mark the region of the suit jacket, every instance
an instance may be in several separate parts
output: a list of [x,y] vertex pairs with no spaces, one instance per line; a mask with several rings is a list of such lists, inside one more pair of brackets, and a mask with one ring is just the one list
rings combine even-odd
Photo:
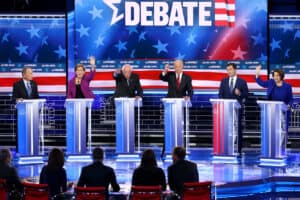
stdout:
[[248,96],[248,87],[246,81],[238,77],[237,77],[234,89],[233,92],[235,89],[239,89],[241,93],[241,95],[240,96],[234,95],[236,94],[230,92],[229,81],[230,78],[229,77],[225,77],[221,82],[219,89],[219,98],[230,99],[237,99],[241,105],[247,98]]
[[167,97],[170,98],[181,98],[185,96],[187,96],[192,97],[193,93],[192,82],[192,80],[190,76],[184,73],[182,75],[180,85],[178,90],[176,87],[176,73],[174,72],[169,72],[163,76],[162,72],[160,75],[160,80],[167,82],[168,82],[168,92]]
[[101,186],[105,187],[106,193],[108,193],[108,187],[110,183],[112,187],[114,192],[118,192],[120,190],[120,186],[118,185],[114,171],[111,167],[106,166],[101,162],[93,162],[95,163],[89,165],[82,168],[81,174],[77,185],[80,186],[89,186],[93,187],[97,186]]
[[23,79],[20,79],[20,80],[14,83],[13,88],[13,92],[12,96],[13,100],[15,100],[19,98],[28,99],[38,99],[39,97],[38,89],[37,84],[34,80],[30,81],[31,89],[32,89],[31,96],[28,96],[27,92]]
[[53,196],[60,193],[65,192],[67,189],[67,183],[66,172],[64,168],[56,169],[52,169],[45,165],[42,169],[40,176],[40,181],[39,179],[40,184],[48,184],[50,195]]
[[116,88],[115,92],[114,97],[133,97],[138,96],[142,97],[143,95],[143,91],[140,82],[139,76],[136,74],[132,73],[129,79],[129,84],[128,86],[127,80],[122,73],[118,74],[114,74],[113,76],[116,81]]
[[20,191],[22,191],[23,187],[20,180],[18,175],[16,169],[4,163],[0,162],[0,179],[5,179],[7,184],[8,188],[9,191],[15,188],[19,190]]
[[179,160],[177,161],[168,167],[168,182],[171,190],[172,190],[179,194],[182,194],[183,190],[183,184],[187,182],[198,182],[199,180],[197,165],[195,163],[185,160]]
[[[270,100],[278,100],[276,99],[272,99],[272,92],[274,91],[276,84],[274,80],[273,79],[267,80],[269,81],[265,81],[261,80],[258,76],[258,78],[256,78],[256,82],[262,87],[267,88],[267,98]],[[281,96],[283,101],[287,104],[292,105],[293,101],[293,96],[292,89],[291,85],[285,82],[284,81],[282,87],[284,88],[284,92]]]
[[162,169],[158,167],[153,167],[149,168],[143,167],[139,167],[134,170],[134,171],[132,179],[132,185],[143,186],[152,186],[161,185],[162,189],[162,190],[166,190],[166,182],[165,175]]
[[[97,71],[93,70],[92,71],[84,75],[81,81],[80,87],[81,87],[82,94],[83,94],[85,98],[94,98],[94,95],[89,86],[90,82],[94,77]],[[67,98],[75,98],[76,96],[76,76],[74,76],[68,83],[68,89]]]

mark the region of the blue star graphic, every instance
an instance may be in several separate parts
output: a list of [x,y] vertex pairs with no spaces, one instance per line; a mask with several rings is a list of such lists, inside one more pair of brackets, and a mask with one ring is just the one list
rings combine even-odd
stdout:
[[297,40],[295,39],[300,38],[300,30],[297,30],[294,36],[294,40]]
[[119,40],[118,43],[119,44],[114,45],[118,50],[118,52],[122,52],[120,51],[125,50],[126,52],[127,48],[126,46],[127,42],[123,42]]
[[58,20],[56,19],[52,20],[52,21],[50,25],[51,29],[52,28],[59,26]]
[[61,57],[66,57],[66,50],[61,47],[61,45],[59,45],[58,49],[54,51],[58,56],[59,60]]
[[131,51],[130,58],[135,58],[135,54],[136,50],[134,49]]
[[129,32],[129,36],[130,35],[133,33],[138,33],[137,28],[136,26],[130,26],[126,28]]
[[140,33],[138,41],[140,42],[142,40],[147,40],[145,38],[146,32],[145,31]]
[[103,41],[104,39],[105,38],[99,35],[97,39],[98,40],[95,40],[96,45],[97,49],[100,45],[103,46],[104,45]]
[[195,40],[196,34],[195,36],[192,32],[186,40],[188,43],[188,45],[192,44],[196,44]]
[[280,45],[278,44],[282,41],[280,40],[276,41],[273,37],[272,39],[272,43],[270,45],[272,49],[272,51],[273,51],[278,48],[279,49],[281,49]]
[[157,49],[157,54],[160,54],[160,52],[164,52],[168,53],[168,50],[166,48],[168,45],[168,43],[161,43],[160,39],[159,41],[158,39],[158,43],[155,45],[152,46]]
[[30,38],[32,39],[34,37],[40,38],[40,37],[39,33],[40,29],[36,28],[35,29],[33,25],[31,25],[31,28],[26,31],[29,33],[30,33]]
[[265,40],[265,39],[260,32],[257,36],[251,36],[251,37],[254,41],[254,45],[263,45]]
[[170,26],[172,27],[168,27],[166,28],[170,30],[170,36],[173,36],[175,33],[180,34],[182,33],[179,31],[180,27],[178,26]]
[[285,52],[285,57],[284,55],[285,58],[289,58],[289,55],[290,49],[287,49]]
[[81,24],[79,29],[76,29],[76,31],[80,33],[80,38],[84,36],[89,36],[89,33],[88,32],[90,28],[89,27],[85,27]]
[[284,22],[283,26],[282,24],[281,27],[282,29],[283,27],[283,31],[284,33],[288,31],[293,31],[293,24],[291,23]]
[[47,43],[48,36],[44,36],[42,39],[42,45],[48,45],[48,41]]
[[180,55],[182,54],[179,52],[178,53],[178,57],[177,55],[176,59],[183,60],[185,58],[185,54]]
[[9,33],[5,33],[2,37],[2,44],[4,42],[8,42],[8,37],[10,34]]
[[260,61],[267,61],[267,56],[265,56],[262,52],[261,55],[258,59]]
[[19,51],[19,56],[21,56],[23,54],[28,55],[28,54],[27,50],[28,46],[25,46],[20,42],[18,47],[15,48]]
[[101,19],[102,17],[103,19],[102,15],[103,9],[98,9],[94,6],[93,5],[93,10],[89,10],[88,13],[89,13],[93,16],[92,17],[93,20],[97,18],[97,17]]
[[267,2],[265,1],[260,1],[259,5],[258,3],[256,10],[257,8],[257,12],[262,11],[267,12]]

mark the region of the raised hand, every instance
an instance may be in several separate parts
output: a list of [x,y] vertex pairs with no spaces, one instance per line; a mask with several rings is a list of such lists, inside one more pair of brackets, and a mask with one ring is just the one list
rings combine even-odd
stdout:
[[261,69],[261,65],[258,65],[256,68],[256,76],[259,76]]

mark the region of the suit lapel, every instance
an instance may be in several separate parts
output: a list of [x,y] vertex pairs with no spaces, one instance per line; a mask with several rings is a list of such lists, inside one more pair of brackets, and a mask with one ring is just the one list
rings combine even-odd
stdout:
[[26,98],[29,98],[26,87],[25,86],[23,79],[21,81],[20,88],[21,86],[21,91],[24,91]]
[[182,77],[181,78],[179,87],[180,89],[183,88],[185,79],[186,78],[184,73],[182,73]]

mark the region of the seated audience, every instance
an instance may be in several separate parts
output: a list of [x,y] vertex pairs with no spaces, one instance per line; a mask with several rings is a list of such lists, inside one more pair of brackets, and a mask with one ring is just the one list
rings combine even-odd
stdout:
[[9,149],[1,149],[0,152],[0,179],[5,179],[8,189],[8,190],[10,194],[13,190],[14,193],[22,193],[23,187],[18,175],[18,174],[15,168],[11,167],[10,164],[12,158],[11,153]]
[[149,149],[144,151],[142,157],[140,166],[134,170],[133,176],[132,179],[132,185],[141,186],[153,186],[160,185],[162,188],[162,190],[166,190],[166,181],[164,172],[161,168],[157,167],[157,164],[155,155],[153,150]]
[[39,179],[40,184],[48,184],[49,188],[49,192],[51,196],[52,197],[60,194],[67,191],[67,185],[66,170],[63,168],[64,164],[64,156],[63,152],[59,149],[57,148],[53,148],[55,149],[52,149],[49,155],[48,162],[48,164],[43,167],[40,176],[40,181]]
[[183,184],[187,182],[198,182],[199,180],[197,166],[195,163],[185,160],[186,153],[185,148],[177,146],[179,147],[174,147],[172,154],[173,164],[168,167],[168,182],[171,190],[172,190],[178,194],[181,195],[183,191]]
[[108,188],[110,183],[114,192],[118,192],[120,190],[120,186],[118,185],[114,171],[111,167],[105,166],[103,163],[104,153],[102,149],[100,148],[95,148],[93,151],[92,155],[93,159],[93,163],[87,166],[83,167],[80,176],[79,180],[77,185],[83,187],[81,186],[92,187],[105,187],[106,193],[107,195],[108,193]]

